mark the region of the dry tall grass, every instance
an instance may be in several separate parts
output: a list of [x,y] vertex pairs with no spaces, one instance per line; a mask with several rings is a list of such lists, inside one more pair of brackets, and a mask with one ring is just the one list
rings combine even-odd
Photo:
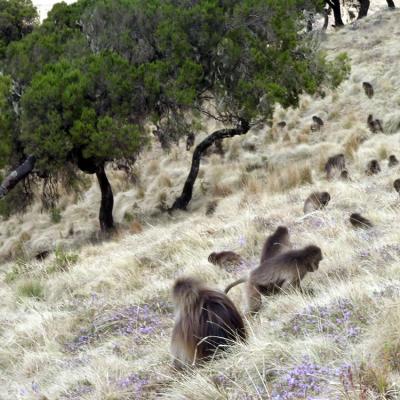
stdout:
[[[271,132],[266,128],[225,144],[227,153],[223,159],[210,156],[204,160],[189,212],[169,216],[156,210],[179,194],[190,164],[190,153],[183,150],[165,156],[157,146],[138,160],[135,174],[140,177],[140,184],[123,185],[120,174],[109,173],[117,188],[115,195],[115,218],[122,228],[114,240],[97,244],[92,238],[98,227],[99,190],[94,182],[77,203],[67,202],[57,225],[36,205],[26,214],[13,217],[0,225],[0,255],[4,261],[0,266],[0,399],[93,399],[104,400],[165,398],[206,400],[225,399],[400,399],[399,330],[400,252],[398,224],[400,200],[390,185],[400,174],[399,167],[391,168],[382,159],[382,173],[367,177],[364,172],[366,161],[393,153],[400,158],[399,59],[400,11],[389,12],[385,10],[327,36],[323,44],[329,55],[345,50],[352,58],[352,72],[349,80],[324,98],[304,98],[301,109],[277,110],[273,122],[288,121],[287,140],[277,137],[271,141]],[[234,250],[256,266],[263,240],[279,224],[288,225],[295,247],[313,243],[321,247],[324,255],[319,271],[308,276],[301,292],[293,291],[265,299],[260,316],[248,322],[250,338],[246,345],[237,346],[224,357],[191,374],[177,375],[170,368],[169,339],[173,322],[170,289],[175,278],[182,275],[197,275],[214,287],[222,288],[246,271],[226,272],[207,262],[210,251]],[[346,152],[351,182],[326,181],[319,161],[339,152]],[[333,198],[325,210],[303,216],[303,200],[314,190],[328,190]],[[347,219],[353,211],[369,216],[375,226],[369,230],[354,230]],[[371,113],[384,121],[385,134],[371,134],[366,127],[366,116]],[[311,116],[324,116],[325,126],[320,132],[310,132]],[[369,100],[360,88],[363,80],[373,82],[376,96]],[[57,249],[44,262],[31,259],[37,252]],[[230,296],[241,306],[241,289],[239,285]]]

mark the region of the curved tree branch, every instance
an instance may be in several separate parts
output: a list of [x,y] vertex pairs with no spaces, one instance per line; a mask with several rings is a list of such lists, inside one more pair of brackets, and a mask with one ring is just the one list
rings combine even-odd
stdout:
[[238,135],[246,134],[250,128],[250,126],[248,122],[244,120],[240,120],[240,124],[238,127],[231,129],[222,129],[217,131],[210,135],[197,145],[193,153],[191,168],[185,183],[181,194],[175,201],[169,211],[172,211],[178,209],[185,210],[192,198],[194,184],[196,180],[199,170],[201,157],[205,152],[216,140],[232,137]]
[[35,156],[29,155],[27,159],[7,176],[3,181],[0,186],[0,199],[6,196],[8,192],[12,190],[17,184],[31,173],[34,167],[36,160]]

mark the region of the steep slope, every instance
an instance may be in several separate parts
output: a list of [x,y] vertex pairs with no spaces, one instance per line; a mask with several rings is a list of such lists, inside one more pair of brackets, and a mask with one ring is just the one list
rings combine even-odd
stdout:
[[[326,37],[322,44],[330,57],[345,50],[351,58],[352,70],[349,79],[333,92],[327,91],[325,97],[303,97],[298,109],[276,110],[272,129],[266,127],[225,143],[226,157],[211,155],[204,161],[190,212],[176,214],[172,217],[155,213],[156,207],[172,200],[183,186],[191,156],[180,147],[166,156],[156,146],[138,162],[134,186],[122,172],[114,172],[113,183],[116,192],[115,219],[136,234],[123,233],[110,242],[84,244],[97,227],[98,189],[93,184],[76,205],[66,196],[61,222],[52,225],[47,214],[37,215],[38,207],[22,216],[12,218],[0,226],[1,255],[20,254],[22,248],[31,255],[53,242],[72,251],[59,250],[43,262],[25,260],[3,263],[0,267],[0,399],[36,399],[43,395],[50,399],[130,399],[153,398],[190,399],[334,399],[367,399],[400,398],[400,356],[400,250],[397,223],[400,211],[398,194],[392,188],[393,181],[400,176],[400,166],[388,169],[387,156],[394,153],[400,159],[399,24],[400,11],[378,13]],[[219,289],[246,271],[226,272],[208,263],[207,256],[211,251],[229,249],[239,252],[252,266],[257,263],[263,240],[278,224],[288,226],[295,246],[314,243],[321,247],[324,257],[319,270],[306,278],[303,293],[293,291],[265,299],[259,318],[249,321],[250,337],[248,345],[238,346],[226,357],[191,375],[176,376],[170,367],[169,341],[172,325],[170,289],[175,277],[182,275],[197,275]],[[339,152],[345,153],[351,181],[326,180],[322,168],[327,158]],[[305,216],[302,211],[304,200],[312,190],[328,190],[332,198],[326,210]],[[353,212],[359,212],[374,221],[374,229],[352,230],[347,217]],[[383,120],[384,133],[372,134],[366,124],[368,113]],[[382,173],[366,177],[365,166],[372,157],[381,161]],[[319,115],[326,123],[318,133],[310,130],[312,115]],[[375,96],[369,100],[362,88],[362,81],[372,82]],[[215,215],[205,216],[207,202],[218,201]],[[241,287],[232,290],[232,299],[241,306]],[[275,125],[283,119],[288,126],[281,131]]]

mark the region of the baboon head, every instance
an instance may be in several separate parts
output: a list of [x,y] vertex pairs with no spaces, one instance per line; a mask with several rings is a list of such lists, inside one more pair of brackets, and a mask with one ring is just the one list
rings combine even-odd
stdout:
[[321,205],[326,206],[329,202],[331,198],[330,194],[327,192],[321,192],[320,196],[319,201],[321,204]]
[[317,270],[319,268],[319,264],[320,262],[323,258],[321,249],[317,246],[313,245],[309,245],[311,246],[308,246],[303,249],[304,255],[304,263],[306,267],[309,272],[313,272]]
[[172,290],[172,297],[175,304],[181,306],[188,304],[192,304],[198,296],[201,288],[202,288],[202,283],[198,280],[194,278],[181,278],[176,280]]

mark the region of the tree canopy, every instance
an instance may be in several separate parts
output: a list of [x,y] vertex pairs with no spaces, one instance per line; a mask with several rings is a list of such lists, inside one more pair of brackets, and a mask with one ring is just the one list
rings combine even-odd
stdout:
[[[145,125],[151,121],[156,127],[156,134],[163,143],[168,144],[198,127],[202,116],[214,118],[234,127],[240,125],[235,134],[244,134],[253,124],[270,119],[274,104],[296,105],[302,92],[314,93],[323,81],[339,84],[341,68],[327,62],[304,33],[304,0],[251,0],[81,0],[71,5],[57,4],[42,24],[18,41],[9,43],[4,53],[4,74],[0,79],[0,164],[12,167],[32,154],[36,160],[35,171],[39,177],[56,177],[60,171],[73,167],[88,173],[96,173],[103,193],[102,209],[112,213],[112,192],[104,171],[105,162],[117,160],[133,163],[146,142]],[[320,1],[309,1],[306,7],[320,7]],[[18,5],[23,0],[9,0]]]

